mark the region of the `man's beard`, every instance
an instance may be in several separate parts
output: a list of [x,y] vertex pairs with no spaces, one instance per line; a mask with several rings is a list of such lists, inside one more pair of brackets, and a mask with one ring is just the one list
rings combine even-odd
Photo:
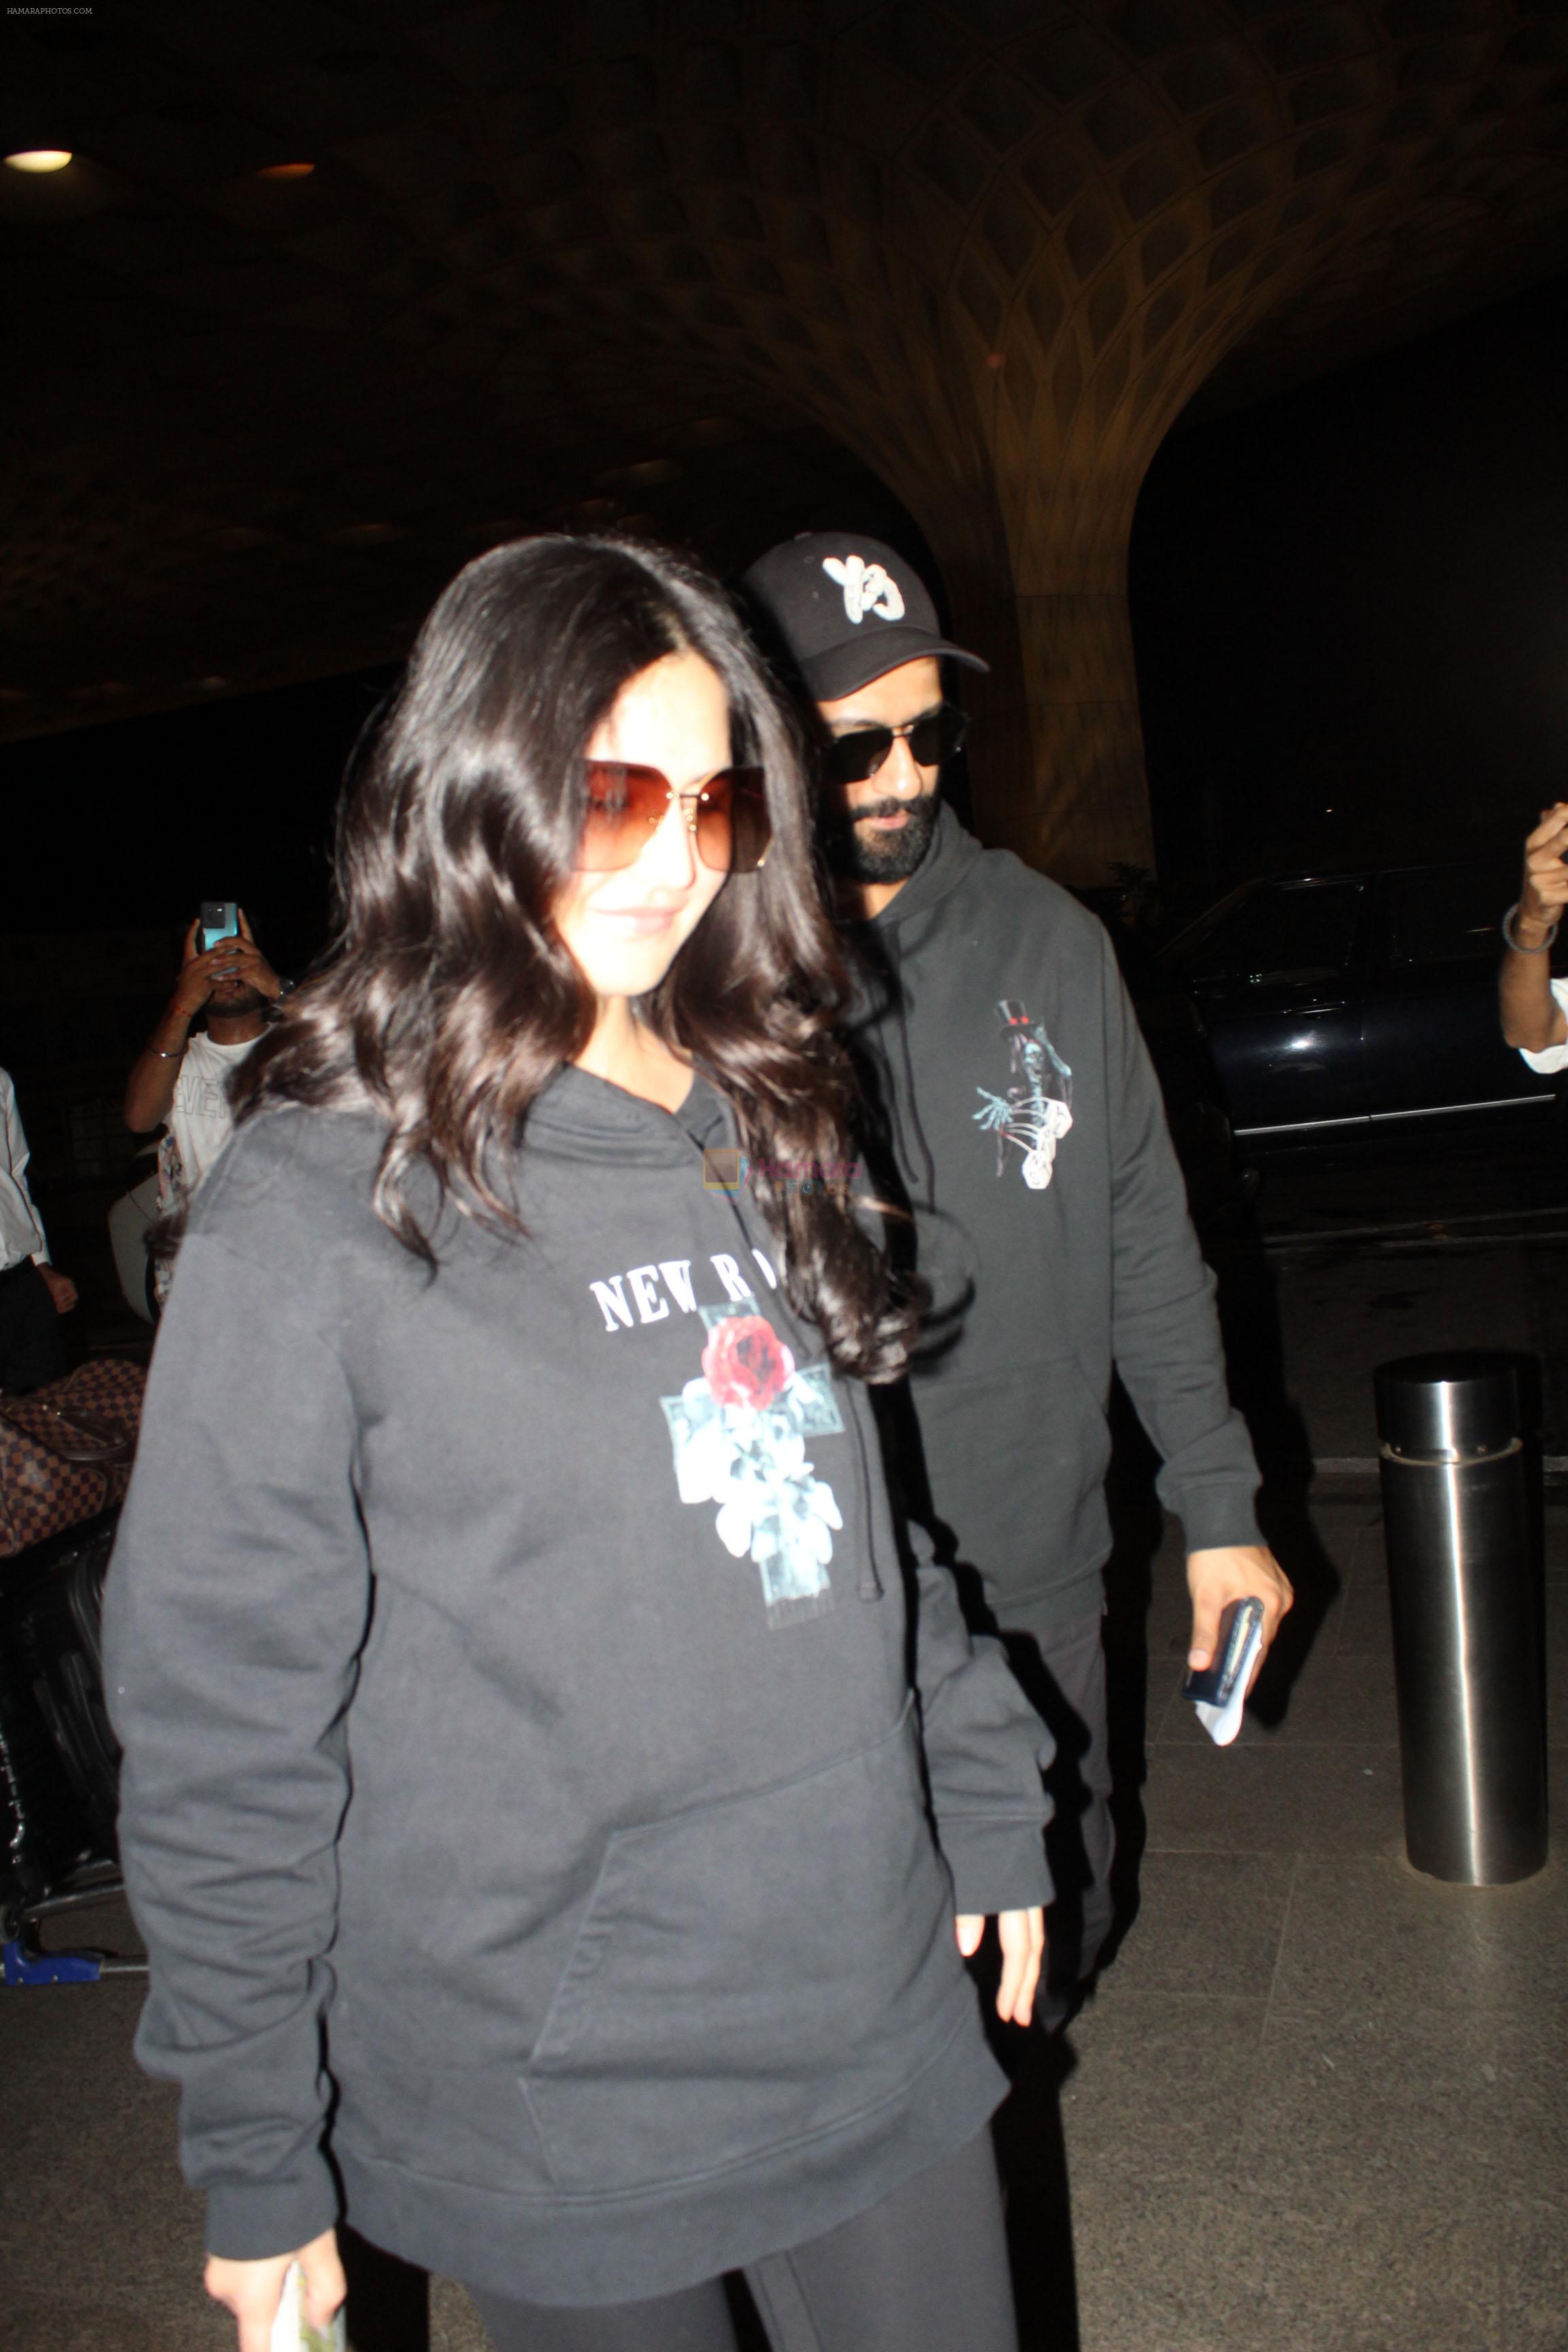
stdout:
[[[935,830],[940,803],[940,793],[934,789],[912,798],[896,797],[829,814],[825,829],[825,849],[831,870],[841,878],[873,884],[908,880],[922,862]],[[890,816],[901,813],[907,817],[904,825],[889,833],[864,834],[856,829],[868,818]]]
[[253,986],[231,994],[211,994],[205,1009],[209,1023],[215,1020],[225,1021],[247,1017],[257,1012],[266,1010],[270,1001],[263,992]]

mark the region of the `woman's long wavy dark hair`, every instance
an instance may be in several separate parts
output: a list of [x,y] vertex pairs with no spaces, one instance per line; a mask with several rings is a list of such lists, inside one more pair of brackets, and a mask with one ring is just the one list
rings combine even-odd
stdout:
[[779,1169],[847,1164],[854,1081],[832,1029],[847,983],[816,880],[799,739],[717,583],[660,549],[611,539],[546,536],[495,549],[468,565],[445,591],[422,628],[402,688],[344,786],[336,843],[337,933],[331,955],[242,1066],[234,1093],[241,1119],[276,1102],[376,1109],[388,1123],[374,1193],[375,1211],[400,1242],[434,1266],[440,1213],[450,1207],[498,1232],[521,1231],[504,1173],[533,1099],[558,1066],[581,1054],[595,1024],[595,998],[552,924],[551,911],[572,876],[585,812],[584,748],[628,681],[653,662],[689,648],[715,670],[730,701],[733,758],[763,768],[773,843],[760,872],[732,875],[641,1012],[658,1035],[706,1074],[732,1104],[761,1206],[782,1244],[791,1303],[816,1321],[836,1362],[873,1381],[895,1378],[903,1362],[910,1315],[889,1301],[886,1266],[840,1187],[781,1180]]

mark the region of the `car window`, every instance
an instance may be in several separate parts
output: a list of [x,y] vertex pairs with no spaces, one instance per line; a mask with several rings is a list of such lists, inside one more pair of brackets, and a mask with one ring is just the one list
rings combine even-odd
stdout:
[[1361,895],[1360,883],[1313,883],[1263,886],[1220,916],[1180,960],[1189,981],[1262,985],[1306,984],[1333,979],[1350,964]]
[[1495,869],[1482,864],[1392,873],[1387,877],[1389,916],[1387,958],[1392,967],[1409,968],[1464,961],[1494,961],[1500,951],[1499,921],[1503,908],[1517,890],[1517,878],[1511,867]]

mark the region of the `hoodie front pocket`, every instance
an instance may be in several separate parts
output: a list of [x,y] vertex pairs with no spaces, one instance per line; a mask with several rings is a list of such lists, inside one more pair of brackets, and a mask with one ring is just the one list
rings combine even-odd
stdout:
[[891,1733],[869,1748],[798,1780],[615,1835],[521,2085],[559,2188],[582,2193],[615,2193],[700,2177],[831,2129],[897,2094],[952,2028],[951,2000],[963,1978],[953,1949],[951,1887],[926,1823],[911,1703]]

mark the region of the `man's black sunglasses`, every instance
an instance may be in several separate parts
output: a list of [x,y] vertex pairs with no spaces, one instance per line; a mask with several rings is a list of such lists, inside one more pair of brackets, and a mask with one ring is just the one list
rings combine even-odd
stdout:
[[875,726],[830,738],[824,751],[823,769],[826,781],[844,785],[867,780],[877,773],[891,753],[896,739],[907,740],[914,763],[921,768],[939,766],[955,754],[965,740],[969,723],[967,716],[956,707],[946,704],[901,727]]

